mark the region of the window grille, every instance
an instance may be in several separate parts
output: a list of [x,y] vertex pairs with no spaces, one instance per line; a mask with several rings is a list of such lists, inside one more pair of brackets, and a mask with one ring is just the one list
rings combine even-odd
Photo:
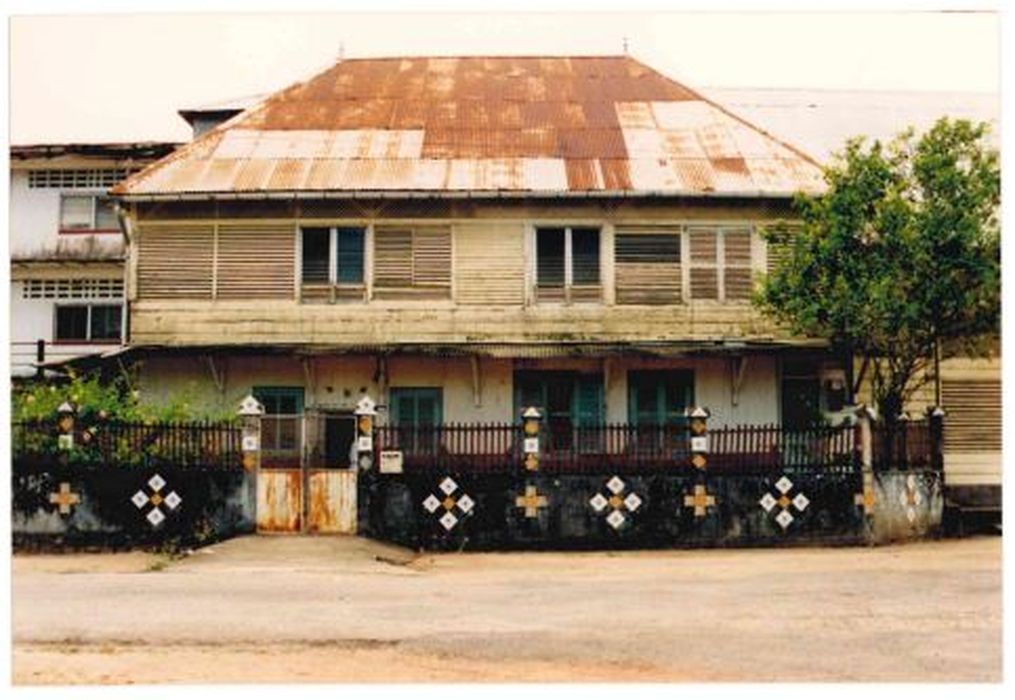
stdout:
[[28,171],[28,180],[29,188],[68,189],[108,189],[127,177],[134,170],[122,169],[40,169]]
[[22,289],[22,299],[118,299],[123,297],[124,292],[123,281],[118,279],[69,279],[39,280],[25,280]]

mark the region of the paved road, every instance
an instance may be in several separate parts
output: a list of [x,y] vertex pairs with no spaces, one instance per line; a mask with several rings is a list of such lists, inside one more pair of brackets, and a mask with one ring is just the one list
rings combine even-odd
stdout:
[[877,548],[858,548],[566,554],[553,553],[437,555],[419,558],[357,538],[236,538],[160,570],[139,556],[15,557],[13,627],[16,683],[205,681],[480,680],[999,680],[1001,676],[1001,538],[994,537]]

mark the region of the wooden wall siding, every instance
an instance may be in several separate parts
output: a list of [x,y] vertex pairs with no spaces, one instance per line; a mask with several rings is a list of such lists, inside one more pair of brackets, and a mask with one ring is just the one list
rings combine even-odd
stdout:
[[213,290],[214,244],[215,233],[213,224],[175,222],[171,224],[143,224],[138,231],[137,279],[138,297],[146,299],[211,299]]
[[710,227],[705,228],[689,227],[687,233],[689,240],[690,270],[689,268],[690,296],[692,300],[717,300],[719,296],[718,263],[718,240],[715,229]]
[[944,378],[942,382],[942,402],[947,412],[945,423],[945,450],[959,452],[999,452],[1001,448],[1002,422],[1001,403],[1001,380],[984,380],[950,379]]
[[220,299],[271,298],[293,299],[294,294],[295,272],[295,248],[294,227],[283,224],[263,224],[249,223],[245,224],[221,224],[218,231],[217,242],[216,297]]
[[393,303],[348,304],[337,315],[333,306],[272,300],[246,301],[221,300],[207,304],[139,299],[132,307],[131,342],[175,345],[224,343],[237,344],[260,343],[364,344],[434,342],[442,343],[481,342],[640,341],[748,339],[788,338],[747,305],[714,304],[641,307],[635,314],[630,307],[595,304],[533,306],[406,306]]
[[682,296],[682,276],[680,250],[681,242],[679,231],[660,229],[640,229],[618,228],[615,233],[614,246],[614,269],[616,304],[634,304],[655,305],[680,303]]
[[380,299],[428,298],[445,298],[450,296],[451,276],[451,231],[449,226],[408,228],[377,226],[374,233],[374,297]]
[[455,299],[457,303],[467,305],[523,305],[525,297],[524,230],[520,225],[504,224],[470,225],[455,225],[454,235],[455,239]]

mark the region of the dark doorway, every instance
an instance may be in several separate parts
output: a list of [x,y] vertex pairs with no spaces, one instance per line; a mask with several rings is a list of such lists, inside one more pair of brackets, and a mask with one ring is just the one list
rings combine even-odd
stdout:
[[325,417],[325,425],[324,448],[325,464],[329,467],[339,467],[343,468],[352,466],[351,455],[352,445],[355,438],[355,419],[351,414],[332,414]]

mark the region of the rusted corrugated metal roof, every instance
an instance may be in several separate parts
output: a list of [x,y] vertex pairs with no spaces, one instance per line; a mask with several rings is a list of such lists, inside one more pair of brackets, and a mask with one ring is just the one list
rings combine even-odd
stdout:
[[530,195],[611,194],[782,196],[821,188],[820,169],[812,159],[680,84],[627,56],[615,57],[501,57],[361,59],[342,61],[314,78],[276,93],[115,188],[114,194],[141,196],[242,193],[485,193]]

